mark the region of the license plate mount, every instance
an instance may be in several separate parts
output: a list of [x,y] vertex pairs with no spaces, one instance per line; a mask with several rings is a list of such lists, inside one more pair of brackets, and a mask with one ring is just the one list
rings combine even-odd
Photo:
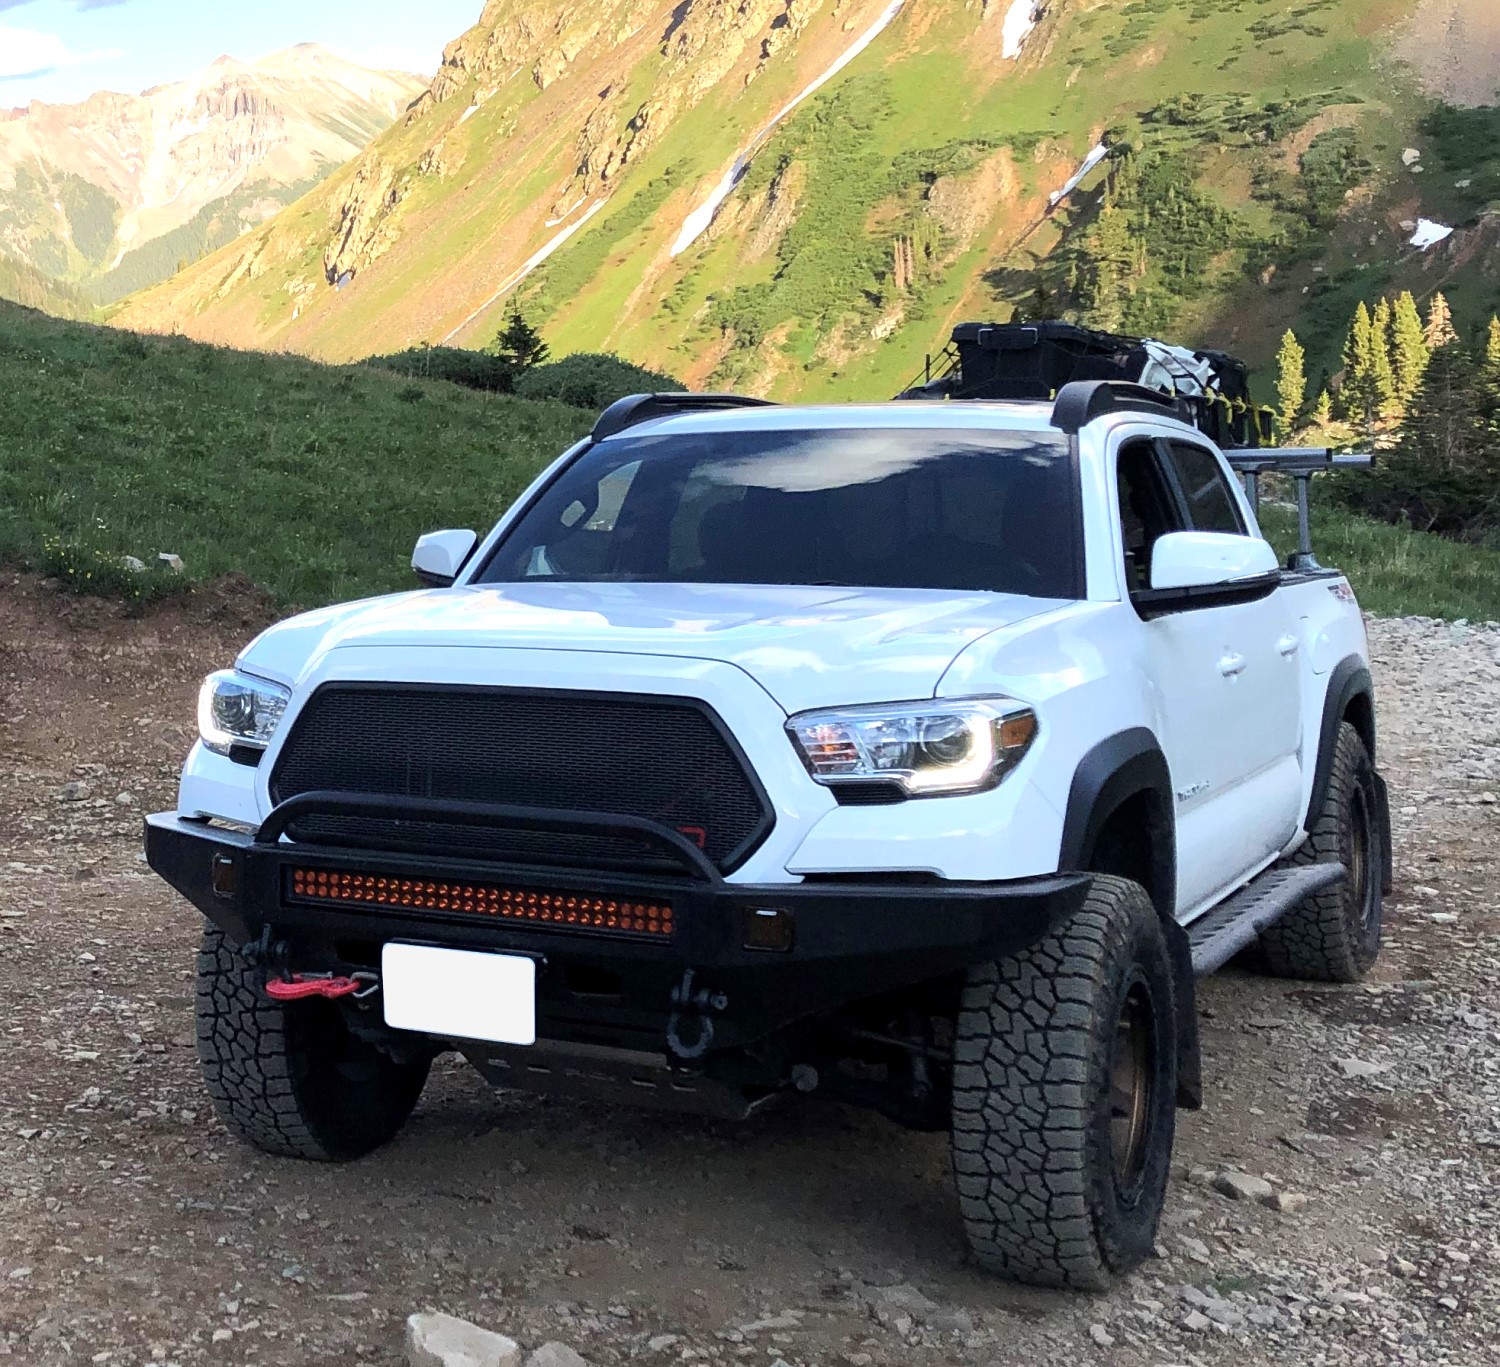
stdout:
[[529,957],[396,942],[384,945],[382,952],[382,997],[386,1024],[394,1028],[439,1036],[527,1046],[536,1043],[536,961]]

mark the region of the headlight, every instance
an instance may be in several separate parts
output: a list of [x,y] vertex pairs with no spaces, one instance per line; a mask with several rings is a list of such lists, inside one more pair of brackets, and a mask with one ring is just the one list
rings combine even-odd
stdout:
[[279,685],[233,670],[212,673],[204,682],[199,697],[199,729],[204,746],[213,752],[226,755],[236,746],[263,750],[270,741],[290,699],[290,692]]
[[1037,732],[1036,715],[1028,706],[1007,697],[888,704],[810,712],[793,717],[786,725],[813,778],[824,785],[878,781],[897,784],[910,796],[979,792],[995,787],[1025,754]]

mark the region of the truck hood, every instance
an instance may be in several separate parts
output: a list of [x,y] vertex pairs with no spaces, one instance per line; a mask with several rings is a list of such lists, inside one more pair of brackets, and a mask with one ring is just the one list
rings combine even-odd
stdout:
[[[324,660],[337,675],[337,659],[326,660],[328,652],[357,648],[431,651],[448,648],[505,647],[620,655],[652,655],[728,662],[752,676],[788,713],[821,706],[930,697],[955,657],[983,636],[1062,606],[1058,600],[999,594],[829,587],[550,583],[455,588],[406,594],[321,610],[273,627],[246,649],[239,663],[248,670],[293,684]],[[598,687],[601,681],[580,661],[580,686]]]

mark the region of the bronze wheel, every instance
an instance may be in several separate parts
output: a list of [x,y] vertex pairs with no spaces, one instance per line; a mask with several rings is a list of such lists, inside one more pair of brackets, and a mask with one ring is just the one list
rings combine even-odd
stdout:
[[1098,1290],[1151,1255],[1168,1181],[1177,1091],[1177,983],[1162,921],[1143,887],[1125,878],[1097,876],[1082,906],[1061,928],[1026,951],[969,971],[956,1024],[952,1100],[952,1156],[961,1214],[976,1261],[993,1272],[1036,1285]]
[[1117,1025],[1110,1077],[1110,1136],[1115,1180],[1122,1195],[1130,1196],[1138,1188],[1145,1163],[1146,1140],[1152,1114],[1154,1081],[1157,1067],[1154,1018],[1146,984],[1135,980],[1126,991]]

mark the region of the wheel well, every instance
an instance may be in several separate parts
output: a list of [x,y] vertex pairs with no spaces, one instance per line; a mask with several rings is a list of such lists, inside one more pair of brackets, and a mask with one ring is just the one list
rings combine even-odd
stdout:
[[1145,788],[1128,796],[1109,812],[1087,856],[1085,872],[1130,878],[1144,887],[1162,921],[1177,983],[1178,1064],[1178,1106],[1194,1109],[1202,1106],[1202,1082],[1197,1023],[1195,986],[1187,935],[1175,918],[1176,884],[1175,837],[1170,816],[1160,791]]
[[1144,887],[1159,912],[1168,918],[1174,914],[1176,893],[1170,825],[1159,793],[1151,790],[1141,790],[1126,798],[1113,809],[1101,827],[1086,860],[1085,872],[1115,875],[1131,879]]
[[1376,740],[1374,710],[1371,698],[1368,693],[1361,691],[1353,694],[1346,705],[1342,719],[1353,725],[1359,734],[1371,759],[1375,758]]

